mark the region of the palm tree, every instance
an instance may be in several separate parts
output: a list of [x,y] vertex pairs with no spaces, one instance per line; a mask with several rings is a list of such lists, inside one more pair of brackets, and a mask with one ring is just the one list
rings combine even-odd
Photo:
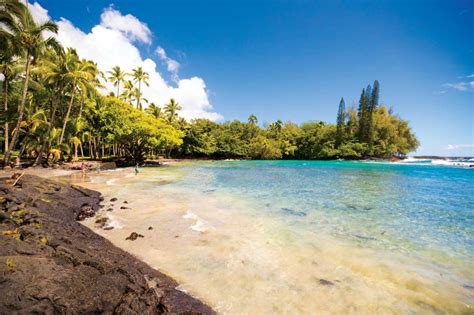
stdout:
[[277,134],[279,134],[282,130],[283,126],[283,122],[280,120],[278,120],[275,122],[270,123],[269,128],[269,129],[273,131]]
[[248,123],[254,125],[256,125],[258,123],[258,119],[257,119],[256,115],[252,114],[248,117]]
[[161,107],[158,106],[153,102],[149,104],[149,105],[145,110],[148,114],[158,119],[159,117],[160,119],[162,115],[162,111]]
[[19,72],[18,57],[20,53],[18,45],[11,41],[11,38],[7,37],[6,38],[2,38],[0,50],[0,73],[3,74],[3,107],[5,116],[4,131],[4,152],[8,151],[9,143],[9,137],[8,110],[8,100],[10,83]]
[[134,79],[134,81],[138,83],[138,87],[137,104],[137,108],[142,109],[141,102],[140,104],[141,92],[141,84],[142,82],[148,86],[149,74],[142,69],[142,67],[136,67],[138,68],[134,69],[132,75]]
[[135,95],[136,94],[134,88],[133,83],[131,80],[127,80],[125,81],[124,82],[124,89],[121,95],[124,100],[130,103],[131,103],[132,99]]
[[114,66],[111,71],[108,71],[109,76],[107,79],[113,83],[113,85],[117,87],[117,92],[116,97],[120,97],[120,84],[126,81],[125,80],[125,79],[128,74],[121,70],[122,69],[118,66]]
[[75,94],[78,89],[85,94],[89,90],[93,89],[94,84],[96,81],[96,76],[98,75],[98,71],[96,66],[93,62],[85,60],[79,60],[76,51],[70,48],[66,54],[66,58],[69,68],[69,72],[65,76],[65,80],[70,84],[71,88],[71,96],[68,108],[64,119],[63,126],[59,140],[59,144],[62,144],[64,137],[65,130],[68,122],[74,100]]
[[[48,125],[48,129],[45,134],[48,135],[47,139],[51,139],[52,129],[54,128],[54,124],[58,107],[61,105],[65,89],[65,84],[66,82],[65,77],[69,70],[67,66],[66,54],[63,49],[56,51],[51,49],[46,50],[34,71],[43,84],[51,102],[50,118]],[[51,141],[43,141],[43,142],[33,166],[41,164],[43,157],[43,153],[49,151],[48,147]]]
[[[19,46],[15,42],[12,34],[8,32],[4,29],[0,27],[0,72],[4,75],[3,84],[3,105],[5,117],[4,132],[4,152],[8,152],[9,142],[9,127],[7,113],[8,115],[8,97],[10,82],[12,79],[13,73],[13,68],[21,53]],[[24,9],[23,4],[17,1],[0,1],[0,24],[5,25],[14,24],[16,17],[20,16]]]
[[168,119],[169,122],[171,123],[175,121],[175,120],[178,116],[178,111],[182,109],[182,107],[172,98],[171,98],[168,104],[165,105],[164,110],[167,115]]
[[14,42],[18,44],[26,55],[25,70],[25,78],[20,106],[19,106],[17,123],[8,149],[5,153],[4,160],[4,166],[9,166],[11,158],[11,154],[17,143],[20,131],[20,126],[23,118],[27,96],[30,74],[31,63],[36,59],[44,48],[50,46],[58,46],[57,41],[53,38],[44,39],[43,34],[46,30],[57,34],[58,28],[54,22],[50,21],[37,26],[30,13],[25,6],[18,5],[22,8],[16,18],[10,19],[4,14],[0,14],[0,22],[3,22],[2,37],[11,37]]

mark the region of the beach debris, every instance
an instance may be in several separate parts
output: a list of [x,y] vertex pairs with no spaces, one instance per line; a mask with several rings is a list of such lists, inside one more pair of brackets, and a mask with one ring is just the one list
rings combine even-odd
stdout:
[[15,180],[14,181],[12,185],[12,187],[14,187],[25,173],[24,171],[23,173],[19,174],[21,173],[14,173],[11,178],[13,179],[11,180]]
[[328,286],[332,286],[335,285],[334,282],[324,279],[320,278],[322,279],[319,279],[319,283],[322,285]]
[[135,232],[133,232],[124,240],[129,240],[134,241],[138,238],[140,238],[138,237],[144,238],[144,236]]
[[110,199],[110,202],[114,202],[118,200],[116,197],[114,197]]
[[153,228],[154,227],[150,226],[149,225],[148,230],[153,230]]

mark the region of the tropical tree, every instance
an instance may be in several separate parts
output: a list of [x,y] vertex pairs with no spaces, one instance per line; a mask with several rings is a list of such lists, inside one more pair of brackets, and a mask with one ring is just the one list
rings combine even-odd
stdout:
[[131,80],[127,80],[122,83],[124,83],[124,87],[123,91],[121,95],[121,98],[127,102],[130,103],[132,102],[132,99],[134,99],[138,93],[138,89],[135,88],[133,83]]
[[3,89],[3,101],[4,117],[5,121],[4,126],[4,152],[8,151],[9,143],[9,137],[8,110],[8,103],[10,83],[15,77],[19,72],[19,60],[18,56],[20,53],[19,46],[14,43],[11,37],[7,36],[2,39],[2,43],[0,49],[0,73],[3,74],[3,81],[2,85]]
[[116,97],[120,97],[120,84],[125,82],[126,77],[128,74],[121,69],[120,66],[114,66],[111,71],[108,71],[109,77],[107,78],[117,89]]
[[136,67],[138,68],[134,69],[132,75],[135,82],[138,83],[138,91],[136,100],[137,104],[137,108],[142,109],[141,102],[140,104],[141,98],[141,86],[142,82],[146,85],[148,86],[149,74],[142,69],[142,67]]
[[251,114],[248,118],[248,123],[253,125],[257,125],[258,121],[257,117],[255,116],[257,115]]
[[175,121],[178,116],[178,111],[179,111],[183,108],[174,100],[176,99],[171,98],[168,104],[165,105],[164,110],[167,115],[168,122],[171,123],[175,122]]
[[65,76],[66,81],[71,89],[70,102],[65,116],[61,133],[59,140],[59,144],[63,143],[64,135],[71,111],[77,89],[84,94],[90,90],[94,89],[98,82],[96,78],[98,74],[98,70],[96,66],[93,62],[86,60],[79,60],[77,54],[74,49],[69,49],[66,55],[66,63],[68,66],[69,71]]
[[162,116],[162,111],[161,107],[157,106],[156,104],[152,102],[148,106],[145,110],[148,114],[156,118],[161,118]]
[[29,83],[31,66],[32,62],[34,62],[44,48],[51,46],[59,46],[56,40],[52,37],[45,39],[43,36],[47,31],[57,33],[58,29],[57,25],[51,21],[38,25],[33,18],[25,6],[24,8],[20,9],[16,18],[10,19],[4,16],[0,17],[0,22],[3,22],[4,28],[1,33],[8,33],[3,35],[5,37],[11,36],[14,42],[21,48],[25,55],[25,80],[23,86],[22,99],[18,111],[18,116],[16,126],[8,149],[5,153],[4,160],[4,166],[9,166],[11,158],[11,154],[17,143],[20,131],[20,128],[24,113]]

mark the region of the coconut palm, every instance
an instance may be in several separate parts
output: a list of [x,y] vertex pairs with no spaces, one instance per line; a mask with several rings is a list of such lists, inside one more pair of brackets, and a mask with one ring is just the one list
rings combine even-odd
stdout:
[[145,110],[148,114],[156,118],[161,118],[162,114],[162,110],[161,107],[158,106],[153,102],[149,104],[149,105]]
[[43,36],[46,31],[57,33],[58,29],[57,25],[53,22],[49,21],[43,24],[39,25],[34,21],[32,16],[25,6],[18,5],[19,10],[17,15],[14,19],[10,19],[5,13],[7,11],[1,11],[0,16],[0,22],[3,22],[2,37],[9,37],[21,48],[25,55],[25,78],[20,105],[18,111],[18,117],[15,130],[12,137],[11,142],[8,149],[5,153],[4,160],[4,166],[9,166],[11,158],[11,154],[17,143],[19,135],[20,126],[23,118],[27,96],[30,76],[31,65],[39,55],[44,48],[50,46],[60,46],[52,36],[46,39]]
[[256,115],[252,114],[248,117],[248,123],[252,125],[256,125],[258,123],[258,119],[257,119]]
[[0,48],[0,73],[3,74],[3,107],[5,116],[4,133],[4,152],[8,151],[9,143],[9,126],[7,117],[8,111],[8,103],[9,91],[10,83],[20,71],[20,66],[18,57],[20,53],[18,45],[16,45],[11,39],[7,37],[2,39],[2,44]]
[[[38,63],[38,65],[33,71],[41,81],[51,101],[50,117],[46,134],[48,135],[52,134],[52,130],[54,127],[55,120],[58,107],[61,107],[66,83],[65,77],[69,71],[67,64],[66,54],[64,50],[55,51],[50,49],[45,51],[41,59]],[[50,141],[45,141],[43,142],[33,166],[41,164],[44,152],[48,152],[47,147],[50,146]]]
[[120,98],[120,84],[125,82],[126,77],[128,74],[123,71],[122,70],[119,66],[114,66],[111,71],[108,71],[109,76],[107,79],[111,82],[112,82],[115,87],[117,87],[117,92],[116,96]]
[[138,68],[134,69],[132,75],[135,82],[138,83],[138,92],[136,100],[137,102],[137,108],[142,109],[141,102],[140,104],[141,94],[141,86],[142,82],[148,86],[149,74],[142,69],[142,67],[136,67]]
[[171,123],[173,123],[176,119],[178,116],[178,111],[182,109],[182,107],[174,100],[176,99],[171,98],[168,104],[165,105],[164,110],[167,115],[168,121]]
[[74,49],[69,49],[66,54],[66,58],[69,68],[69,72],[65,76],[66,82],[70,83],[71,92],[69,105],[64,119],[63,126],[59,140],[59,144],[62,144],[64,137],[65,130],[68,122],[75,96],[75,92],[79,91],[84,94],[88,91],[93,89],[96,82],[96,76],[98,75],[98,71],[96,66],[93,62],[85,60],[79,60],[77,54]]
[[131,103],[136,94],[138,94],[136,90],[138,89],[134,88],[133,82],[131,80],[127,80],[125,81],[124,82],[124,89],[121,95],[122,98],[126,101],[130,103]]
[[[9,142],[9,127],[8,120],[6,116],[8,112],[8,101],[10,81],[12,80],[14,64],[16,64],[21,53],[21,50],[14,40],[13,35],[5,30],[4,28],[0,27],[0,72],[4,75],[3,84],[3,105],[5,117],[4,132],[4,152],[8,152]],[[0,26],[14,24],[17,17],[20,16],[25,8],[19,1],[0,1]]]

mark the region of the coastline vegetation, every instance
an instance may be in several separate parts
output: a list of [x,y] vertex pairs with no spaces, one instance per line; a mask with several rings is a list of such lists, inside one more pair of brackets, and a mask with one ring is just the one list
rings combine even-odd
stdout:
[[181,157],[258,159],[334,159],[387,158],[403,156],[417,148],[418,142],[407,121],[393,114],[392,109],[379,103],[380,86],[378,81],[362,90],[358,108],[346,108],[344,98],[340,101],[336,125],[315,120],[299,124],[279,120],[259,126],[256,115],[250,115],[247,122],[233,121],[218,123],[205,119],[195,119],[188,121],[179,116],[181,105],[172,98],[167,104],[154,104],[142,96],[142,87],[149,84],[149,75],[139,66],[130,73],[125,72],[118,65],[104,74],[100,71],[94,61],[82,59],[73,48],[63,48],[55,39],[54,33],[58,31],[57,25],[52,21],[41,24],[36,23],[24,4],[16,0],[1,0],[0,5],[0,66],[2,86],[0,97],[3,106],[0,115],[3,165],[9,167],[12,163],[12,155],[18,162],[26,157],[35,165],[54,163],[60,160],[76,160],[82,158],[101,159],[108,155],[136,162],[159,155]]

